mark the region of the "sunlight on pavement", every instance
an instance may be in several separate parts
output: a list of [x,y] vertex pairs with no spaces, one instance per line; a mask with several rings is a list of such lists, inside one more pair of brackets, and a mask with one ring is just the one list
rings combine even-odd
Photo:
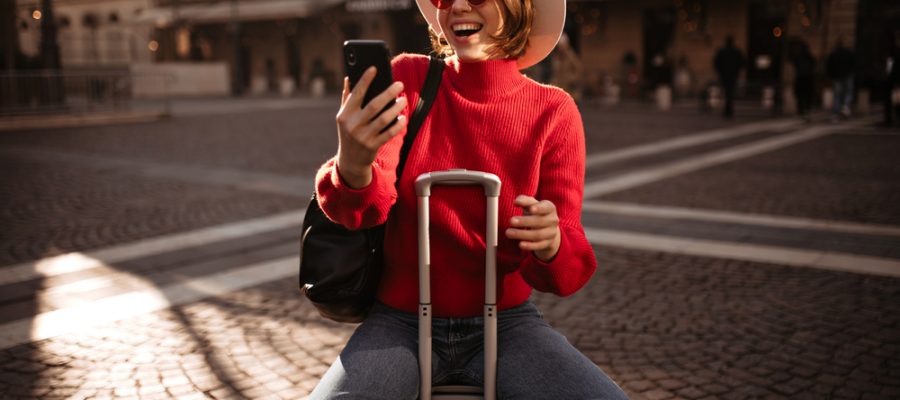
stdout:
[[[37,371],[31,395],[40,398],[48,393],[48,387],[60,385],[60,379],[77,379],[81,394],[104,389],[116,396],[158,396],[176,398],[256,397],[278,392],[283,398],[305,398],[353,330],[347,326],[320,326],[317,321],[305,323],[313,311],[305,304],[298,307],[296,296],[285,296],[286,304],[270,302],[271,291],[250,290],[229,301],[229,294],[248,287],[283,278],[296,272],[296,259],[292,257],[272,260],[197,278],[186,277],[181,281],[161,286],[152,281],[80,253],[72,253],[38,263],[42,271],[77,271],[86,267],[102,269],[103,276],[59,285],[37,293],[37,300],[43,310],[49,301],[62,308],[0,325],[0,347],[5,348],[29,342],[38,353],[74,370],[61,376],[57,370]],[[115,285],[120,286],[127,279],[130,292],[91,300],[85,295]],[[218,298],[213,303],[203,302],[208,298]]]
[[[137,290],[88,302],[74,300],[66,307],[39,314],[34,317],[11,322],[0,325],[0,348],[41,340],[69,333],[88,330],[100,325],[196,301],[207,297],[221,295],[237,290],[290,276],[296,273],[296,257],[287,257],[255,264],[215,274],[158,287],[151,281],[124,271],[115,271],[116,275],[127,276],[129,280],[141,282],[143,287]],[[68,259],[79,265],[91,263],[111,269],[115,269],[97,260],[92,260],[83,255],[72,255]],[[40,292],[37,296],[38,303],[44,306],[50,295]]]
[[81,253],[75,252],[44,259],[34,264],[34,271],[43,276],[51,276],[105,266],[103,261],[88,257]]

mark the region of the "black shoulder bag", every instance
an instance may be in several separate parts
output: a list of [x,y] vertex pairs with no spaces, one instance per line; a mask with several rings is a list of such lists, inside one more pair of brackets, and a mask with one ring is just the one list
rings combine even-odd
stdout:
[[[383,253],[384,225],[358,230],[350,230],[328,219],[319,207],[317,199],[314,192],[304,216],[300,253],[299,285],[301,290],[317,309],[322,316],[340,322],[357,323],[363,320],[374,302],[383,268]],[[443,61],[432,55],[421,94],[410,120],[401,150],[396,173],[398,184],[408,155],[419,129],[430,109],[438,90],[444,65]]]

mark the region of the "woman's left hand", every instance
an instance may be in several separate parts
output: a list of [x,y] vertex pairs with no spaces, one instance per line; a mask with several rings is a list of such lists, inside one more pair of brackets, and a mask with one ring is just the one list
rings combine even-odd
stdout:
[[559,218],[554,204],[547,200],[539,201],[531,196],[519,195],[514,201],[514,205],[523,209],[523,216],[513,216],[510,221],[510,228],[506,230],[507,238],[520,241],[519,245],[520,249],[533,251],[536,257],[547,263],[554,258],[560,248],[561,235],[559,227]]

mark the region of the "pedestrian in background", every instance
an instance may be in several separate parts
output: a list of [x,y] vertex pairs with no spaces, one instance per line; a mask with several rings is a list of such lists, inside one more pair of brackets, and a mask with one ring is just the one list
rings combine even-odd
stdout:
[[678,59],[673,78],[676,95],[680,98],[686,98],[691,97],[693,90],[693,73],[690,68],[688,60],[686,56],[682,55]]
[[723,114],[726,118],[732,118],[734,113],[734,105],[735,87],[740,73],[744,66],[745,62],[744,55],[739,49],[734,46],[734,37],[730,35],[726,37],[725,46],[717,51],[714,60],[714,66],[719,77],[719,81],[724,92],[725,98],[725,106]]
[[896,106],[894,102],[894,91],[900,88],[900,29],[894,30],[893,40],[888,58],[886,61],[887,83],[885,90],[884,115],[884,122],[886,126],[891,126],[897,113]]
[[662,86],[672,86],[673,72],[672,65],[668,57],[662,53],[657,53],[653,57],[649,75],[651,89],[656,89]]
[[815,60],[811,53],[808,44],[802,41],[794,43],[791,50],[791,63],[793,64],[795,73],[794,82],[794,91],[798,115],[808,122],[811,121],[808,114],[812,103],[813,96],[814,80]]
[[638,97],[639,93],[639,82],[640,78],[638,66],[638,60],[636,54],[632,51],[627,51],[623,56],[622,60],[621,81],[625,88],[625,92],[628,97]]
[[850,107],[853,99],[854,87],[854,80],[853,73],[855,65],[855,56],[853,52],[844,45],[843,37],[839,37],[836,46],[828,56],[826,67],[828,76],[832,79],[833,93],[833,98],[832,117],[834,121],[842,117],[849,117],[851,114]]

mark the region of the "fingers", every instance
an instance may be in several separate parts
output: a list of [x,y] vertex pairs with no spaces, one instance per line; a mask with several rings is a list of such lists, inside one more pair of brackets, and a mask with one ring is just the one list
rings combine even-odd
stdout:
[[[406,105],[406,97],[400,97],[394,105],[365,126],[361,127],[348,135],[357,145],[365,149],[373,155],[386,143],[398,134],[407,125],[407,120],[405,116],[399,115]],[[384,129],[396,119],[396,123],[386,130]]]
[[363,120],[368,121],[378,116],[382,109],[391,101],[397,98],[403,90],[404,86],[402,82],[397,81],[392,84],[384,91],[372,99],[361,112],[360,116]]
[[346,103],[346,106],[351,106],[354,108],[360,108],[365,94],[374,78],[376,74],[376,69],[374,66],[368,68],[362,75],[356,85],[352,89]]
[[343,82],[343,87],[341,100],[341,104],[345,104],[350,93],[349,84],[349,79],[348,77],[344,77]]
[[407,101],[406,97],[401,97],[396,99],[395,103],[389,108],[380,114],[373,120],[370,123],[370,127],[374,132],[379,133],[386,127],[396,120],[405,107],[406,107]]
[[[368,143],[375,150],[387,141],[399,131],[394,129],[399,125],[400,127],[405,126],[405,118],[401,121],[400,114],[406,106],[407,102],[406,97],[399,97],[392,106],[380,114],[374,120],[363,122],[357,120],[356,123],[360,123],[360,127],[353,135],[361,142]],[[384,129],[396,120],[397,122],[386,131]],[[384,135],[381,133],[388,133],[393,132],[395,134]],[[385,139],[381,136],[387,136]]]
[[514,205],[523,208],[523,216],[515,216],[510,219],[510,227],[506,231],[506,236],[510,239],[519,241],[519,247],[524,250],[537,251],[553,248],[559,236],[559,218],[554,204],[547,200],[539,201],[533,197],[521,195],[514,200]]
[[[523,209],[523,214],[527,215],[540,216],[552,214],[556,214],[556,209],[554,204],[547,200],[539,201],[533,197],[523,195],[519,195],[514,201],[514,205]],[[515,218],[521,218],[523,217],[513,217]]]
[[[376,73],[375,67],[370,67],[365,71],[357,84],[352,89],[348,89],[349,81],[345,78],[344,92],[342,94],[342,106],[336,118],[340,130],[355,137],[360,141],[364,141],[370,136],[379,134],[386,127],[393,122],[406,106],[407,102],[405,97],[397,97],[402,93],[404,86],[402,82],[395,82],[377,96],[364,108],[360,108],[365,92],[374,78]],[[386,105],[393,100],[397,100],[390,108],[384,110]]]
[[533,197],[525,195],[518,195],[514,200],[514,205],[518,207],[525,207],[533,205],[539,202]]
[[377,135],[373,140],[373,147],[379,148],[383,145],[389,141],[395,136],[406,126],[407,120],[405,116],[401,115],[397,117],[397,123],[381,134]]

